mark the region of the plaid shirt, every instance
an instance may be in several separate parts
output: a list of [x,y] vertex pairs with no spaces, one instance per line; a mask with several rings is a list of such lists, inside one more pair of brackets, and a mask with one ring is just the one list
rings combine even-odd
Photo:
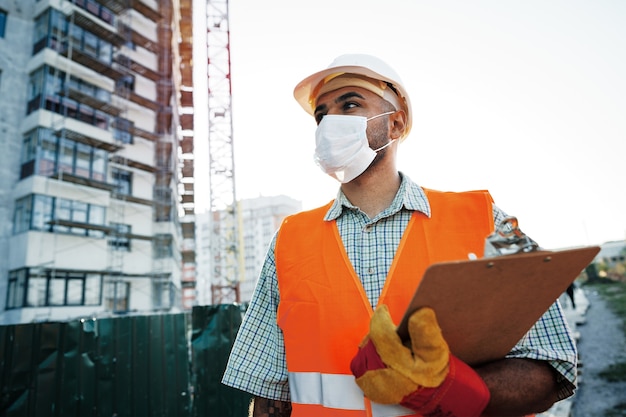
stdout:
[[[280,297],[278,289],[274,250],[276,236],[274,236],[252,298],[234,344],[222,383],[249,392],[256,396],[285,401],[290,400],[283,334],[276,322],[276,315]],[[400,240],[413,212],[417,210],[430,217],[430,207],[423,190],[403,174],[401,186],[391,205],[372,219],[350,203],[340,190],[336,199],[325,216],[324,221],[336,220],[338,229],[349,258],[364,287],[365,291],[372,306],[376,305]],[[558,300],[518,343],[507,357],[524,358],[548,361],[559,373],[560,399],[571,396],[575,387],[577,351]],[[494,205],[493,209],[495,224],[499,224],[506,214]]]

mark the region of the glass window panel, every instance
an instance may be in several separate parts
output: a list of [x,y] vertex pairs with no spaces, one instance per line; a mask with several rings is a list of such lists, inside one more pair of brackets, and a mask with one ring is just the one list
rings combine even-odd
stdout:
[[116,231],[110,235],[109,241],[109,245],[116,250],[125,251],[130,251],[131,248],[130,243],[130,239],[127,235],[131,233],[131,225],[118,223],[111,223],[110,226]]
[[21,156],[21,164],[32,161],[36,158],[36,152],[38,140],[37,139],[37,130],[33,130],[24,135]]
[[113,13],[110,10],[103,6],[101,6],[100,17],[106,22],[112,25],[116,24],[115,23],[115,17]]
[[[98,127],[98,128],[106,130],[108,129],[109,121],[109,116],[105,113],[101,111],[97,110],[96,109],[93,122],[94,126]],[[109,101],[111,100],[106,100]]]
[[58,198],[56,201],[54,217],[55,219],[64,220],[70,220],[71,216],[71,201],[64,199]]
[[[105,220],[106,208],[102,206],[90,205],[89,208],[89,224],[98,225],[105,225]],[[104,231],[100,230],[89,229],[87,232],[88,236],[96,238],[104,238],[105,236]]]
[[81,89],[81,84],[80,79],[79,79],[75,77],[71,76],[67,86],[68,89],[79,90]]
[[31,212],[32,196],[27,196],[15,201],[13,225],[13,231],[15,234],[23,232],[29,230],[30,226]]
[[93,123],[94,115],[94,110],[90,107],[83,104],[81,104],[77,118],[82,121],[86,123],[91,124]]
[[98,54],[98,58],[102,61],[108,64],[111,64],[112,60],[113,50],[112,44],[109,43],[104,41],[100,40]]
[[70,35],[72,44],[72,47],[82,50],[82,46],[83,30],[79,27],[75,25],[71,27]]
[[35,195],[34,200],[32,217],[32,229],[45,231],[46,230],[51,230],[50,222],[52,218],[53,204],[53,197],[41,195]]
[[63,105],[67,116],[73,118],[79,118],[79,103],[76,101],[72,99],[65,97],[63,99]]
[[53,135],[52,131],[48,129],[39,129],[39,154],[37,164],[37,173],[41,175],[52,175],[55,171],[57,152],[57,137]]
[[52,29],[52,33],[57,36],[63,36],[63,34],[67,33],[67,21],[65,15],[55,9],[51,9],[50,16],[50,22]]
[[98,16],[100,7],[98,3],[92,0],[87,0],[86,9],[86,10],[95,15]]
[[128,311],[128,299],[130,288],[130,284],[125,282],[111,282],[106,285],[105,296],[105,306],[108,310],[115,311]]
[[36,43],[48,36],[49,25],[48,23],[49,17],[49,13],[44,13],[36,19],[35,28],[35,36],[34,43]]
[[8,293],[7,308],[11,308],[22,307],[24,303],[25,288],[26,282],[26,269],[21,269],[16,271],[11,271],[9,275],[9,283]]
[[83,223],[87,223],[88,215],[87,217],[88,209],[88,205],[89,204],[77,201],[72,201],[72,211],[71,220],[75,222]]
[[109,103],[111,100],[111,93],[105,89],[97,88],[95,93],[95,97],[101,101]]
[[85,296],[84,305],[99,305],[101,301],[101,276],[96,274],[89,274],[86,276],[85,287]]
[[132,173],[128,171],[115,169],[112,173],[113,179],[114,184],[116,185],[116,189],[118,193],[125,195],[130,195],[132,190]]
[[45,277],[37,276],[31,276],[28,280],[27,301],[26,303],[28,307],[45,306],[46,304],[46,296],[47,280]]
[[54,68],[50,67],[45,67],[44,78],[44,91],[46,96],[55,96],[62,91],[62,78],[65,74],[56,74]]
[[67,281],[67,294],[66,305],[83,305],[83,299],[84,285],[85,281],[84,278],[69,278]]
[[49,288],[48,305],[60,306],[65,304],[65,299],[66,279],[52,278],[49,281]]
[[0,10],[0,38],[3,38],[5,35],[5,30],[7,17],[7,13],[2,10]]
[[90,178],[91,158],[91,153],[92,147],[77,142],[76,147],[76,163],[75,174],[82,177],[86,178]]
[[61,150],[59,154],[59,172],[66,172],[73,173],[74,156],[74,152],[75,142],[65,139],[61,139]]
[[29,85],[28,89],[29,93],[28,98],[30,100],[36,97],[40,96],[43,90],[44,78],[44,69],[40,68],[31,74],[29,78]]
[[106,177],[106,173],[108,154],[107,152],[101,149],[94,149],[93,152],[92,175],[92,179],[99,181],[105,181]]
[[104,206],[90,205],[89,208],[89,223],[95,225],[105,225],[105,214],[106,210]]

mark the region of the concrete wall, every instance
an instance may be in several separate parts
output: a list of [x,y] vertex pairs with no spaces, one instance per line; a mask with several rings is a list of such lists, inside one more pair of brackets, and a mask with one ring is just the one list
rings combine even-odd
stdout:
[[[27,85],[28,74],[26,70],[26,64],[30,57],[32,49],[33,27],[32,16],[35,4],[35,0],[0,0],[0,8],[7,13],[6,27],[4,37],[0,39],[0,254],[8,253],[9,238],[12,233],[12,227],[13,205],[12,190],[19,176],[20,158],[22,135],[20,128],[20,122],[26,113]],[[0,311],[4,310],[6,301],[6,279],[0,279]],[[0,277],[7,276],[9,258],[5,256],[0,256]]]

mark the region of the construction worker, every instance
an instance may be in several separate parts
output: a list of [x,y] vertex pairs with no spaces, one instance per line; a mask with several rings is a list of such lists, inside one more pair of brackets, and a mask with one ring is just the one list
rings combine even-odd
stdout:
[[576,349],[558,303],[554,303],[506,358],[472,368],[451,354],[442,336],[433,310],[421,308],[409,320],[410,349],[403,346],[395,330],[427,265],[448,260],[467,259],[467,253],[483,254],[485,239],[506,216],[493,202],[488,192],[444,193],[419,187],[395,167],[399,145],[409,134],[413,120],[409,96],[398,74],[384,62],[374,56],[353,54],[337,57],[329,67],[302,80],[294,90],[295,99],[317,122],[315,156],[321,169],[341,183],[336,199],[322,207],[287,217],[271,243],[257,286],[233,347],[222,383],[255,395],[253,416],[434,416],[527,415],[549,409],[556,401],[571,396],[576,386]]

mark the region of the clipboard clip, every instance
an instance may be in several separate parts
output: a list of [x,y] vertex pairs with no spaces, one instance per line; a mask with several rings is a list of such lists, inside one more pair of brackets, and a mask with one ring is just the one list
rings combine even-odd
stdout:
[[533,252],[539,250],[539,245],[533,240],[520,230],[517,217],[509,216],[504,219],[496,228],[494,232],[486,238],[485,242],[484,257],[487,258],[513,254]]

